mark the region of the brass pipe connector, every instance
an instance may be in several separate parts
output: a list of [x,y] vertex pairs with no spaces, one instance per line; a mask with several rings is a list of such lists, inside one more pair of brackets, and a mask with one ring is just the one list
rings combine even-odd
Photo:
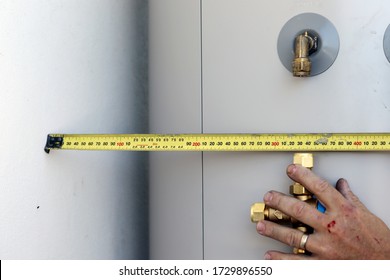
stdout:
[[[281,224],[289,225],[307,234],[313,233],[313,229],[297,220],[282,212],[276,209],[269,207],[262,202],[254,203],[251,207],[250,213],[252,222],[256,223],[262,220],[267,220],[275,222]],[[308,203],[314,207],[318,207],[317,206],[318,201],[313,196],[305,187],[300,184],[295,182],[290,187],[290,194],[296,198],[307,203]],[[294,155],[293,164],[299,164],[310,169],[313,167],[313,155],[309,153],[297,153]],[[294,248],[294,253],[305,254],[305,250],[298,248]]]
[[292,63],[292,70],[293,76],[298,77],[306,77],[310,76],[311,70],[311,62],[309,56],[317,50],[317,37],[312,35],[307,31],[302,34],[298,35],[295,39],[294,51],[295,57]]

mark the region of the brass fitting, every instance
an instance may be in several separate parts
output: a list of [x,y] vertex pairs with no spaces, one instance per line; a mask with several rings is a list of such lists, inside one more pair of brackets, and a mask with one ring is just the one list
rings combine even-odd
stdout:
[[[252,204],[250,212],[251,216],[251,220],[254,224],[262,220],[269,220],[275,222],[279,224],[288,224],[297,229],[307,234],[314,232],[312,228],[276,209],[269,207],[261,202]],[[307,189],[299,183],[295,182],[290,187],[290,194],[296,198],[309,204],[314,207],[318,206],[317,205],[317,201]],[[294,153],[293,164],[299,164],[310,169],[313,167],[313,155],[309,153]],[[299,254],[304,253],[302,254],[308,253],[304,249],[294,248],[293,252]]]
[[313,154],[309,153],[295,153],[293,158],[293,162],[294,164],[298,164],[309,169],[312,169],[314,165]]
[[251,207],[251,220],[254,224],[262,220],[268,220],[283,224],[283,223],[287,223],[289,222],[291,218],[287,215],[280,211],[267,206],[263,203],[258,202],[260,203],[254,203]]
[[317,37],[312,35],[307,31],[302,34],[298,35],[295,39],[294,51],[295,57],[292,63],[292,70],[293,76],[298,77],[306,77],[310,76],[311,70],[311,62],[309,56],[317,50]]
[[252,204],[250,211],[252,212],[250,214],[251,220],[254,223],[260,222],[259,221],[268,219],[268,207],[266,207],[264,203],[259,203],[261,202]]
[[[307,201],[311,199],[312,195],[305,187],[300,184],[295,182],[290,187],[290,194],[303,201]],[[293,162],[294,164],[298,164],[309,169],[312,169],[314,165],[313,160],[313,155],[310,153],[296,153],[293,158]]]

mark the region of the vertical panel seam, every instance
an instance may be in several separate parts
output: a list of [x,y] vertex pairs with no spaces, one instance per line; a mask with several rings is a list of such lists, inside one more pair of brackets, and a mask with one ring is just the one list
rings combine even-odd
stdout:
[[[203,89],[203,0],[200,0],[200,56],[200,107],[201,105],[200,111],[201,117],[200,115],[201,121],[201,133],[204,134],[204,118]],[[202,222],[202,259],[205,260],[205,237],[204,204],[204,154],[205,153],[201,152],[201,206],[202,212],[201,216]]]

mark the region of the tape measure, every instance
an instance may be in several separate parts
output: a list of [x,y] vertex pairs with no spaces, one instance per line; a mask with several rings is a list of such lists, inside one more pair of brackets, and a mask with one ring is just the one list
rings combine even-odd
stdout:
[[225,151],[281,152],[285,151],[300,152],[306,152],[322,151],[326,152],[341,151],[349,152],[364,151],[390,151],[390,133],[319,133],[299,134],[48,134],[45,150],[48,154],[52,150],[96,150],[100,151],[104,150],[113,151],[208,151],[212,152]]

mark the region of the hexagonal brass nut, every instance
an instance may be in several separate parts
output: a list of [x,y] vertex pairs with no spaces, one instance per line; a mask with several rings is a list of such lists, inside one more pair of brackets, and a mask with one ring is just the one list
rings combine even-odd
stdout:
[[292,71],[294,76],[301,77],[305,77],[310,76],[311,68],[311,63],[309,59],[307,58],[296,58],[292,63]]
[[309,153],[295,153],[294,155],[293,162],[294,164],[298,164],[303,166],[307,168],[311,168],[314,166],[313,159],[313,154]]
[[294,183],[294,184],[290,186],[290,194],[295,195],[310,195],[311,193],[304,187],[300,184],[298,183]]
[[256,223],[260,221],[265,219],[265,215],[266,207],[264,203],[254,203],[251,207],[250,215],[252,223]]

